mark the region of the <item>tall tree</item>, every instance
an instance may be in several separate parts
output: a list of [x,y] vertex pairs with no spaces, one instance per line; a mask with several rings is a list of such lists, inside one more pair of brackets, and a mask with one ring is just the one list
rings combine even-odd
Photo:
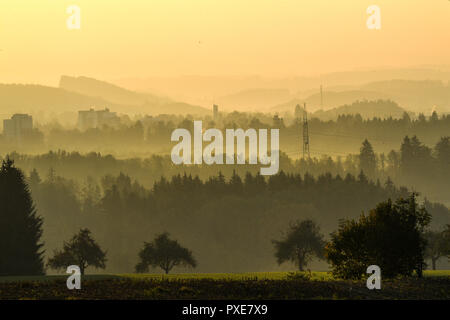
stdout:
[[291,261],[298,267],[299,271],[303,271],[306,266],[314,257],[323,258],[324,248],[325,243],[320,232],[320,228],[314,221],[306,219],[308,220],[298,221],[291,225],[287,233],[283,239],[279,241],[275,240],[272,241],[275,247],[275,256],[279,265],[287,261]]
[[365,172],[365,174],[372,178],[374,177],[377,163],[375,154],[371,144],[370,143],[366,138],[361,145],[359,159],[360,157],[360,169]]
[[87,229],[80,229],[79,233],[73,236],[71,240],[67,242],[64,242],[62,250],[55,250],[54,255],[48,262],[48,266],[55,270],[61,269],[65,270],[69,265],[77,265],[80,269],[81,274],[84,274],[87,267],[91,266],[103,269],[106,267],[106,254],[91,236],[91,232]]
[[32,198],[23,174],[21,170],[15,167],[12,160],[8,159],[3,161],[0,171],[0,251],[2,255],[0,259],[0,275],[39,275],[44,274],[43,254],[41,238],[42,234],[42,218],[37,215]]
[[435,149],[436,158],[438,163],[439,169],[441,169],[441,173],[447,176],[450,176],[450,136],[445,136],[447,137],[441,137],[440,141],[436,144]]

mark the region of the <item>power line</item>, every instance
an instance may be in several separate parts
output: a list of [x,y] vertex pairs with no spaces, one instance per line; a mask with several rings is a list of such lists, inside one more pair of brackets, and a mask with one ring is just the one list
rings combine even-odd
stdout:
[[[359,136],[351,135],[339,134],[325,133],[313,132],[309,131],[309,134],[316,135],[328,136],[333,137],[339,137],[348,138],[361,139],[363,140],[367,138],[368,139],[371,141],[375,141],[382,144],[386,144],[385,140],[375,139],[377,138],[369,138],[366,136]],[[295,133],[289,133],[291,134],[283,135],[283,137],[291,137],[297,134]]]

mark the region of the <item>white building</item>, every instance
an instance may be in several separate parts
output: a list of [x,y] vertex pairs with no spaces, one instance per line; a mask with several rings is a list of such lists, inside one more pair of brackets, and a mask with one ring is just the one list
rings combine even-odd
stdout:
[[119,118],[115,112],[110,112],[108,108],[103,109],[105,110],[96,110],[92,109],[85,111],[79,111],[78,116],[78,128],[83,131],[92,128],[100,128],[105,125],[113,127],[117,126],[120,122]]
[[32,116],[25,114],[15,114],[9,119],[5,119],[3,123],[3,134],[6,139],[14,142],[21,143],[26,135],[32,133],[33,127],[33,123]]

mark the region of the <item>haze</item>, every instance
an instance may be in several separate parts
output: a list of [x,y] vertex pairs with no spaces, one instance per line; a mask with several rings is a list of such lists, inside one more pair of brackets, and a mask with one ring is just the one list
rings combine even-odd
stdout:
[[[57,85],[61,74],[82,75],[105,79],[117,79],[131,77],[198,75],[241,75],[256,74],[266,76],[315,75],[322,73],[363,68],[402,67],[427,64],[448,65],[450,53],[450,2],[445,0],[385,1],[356,1],[352,0],[330,1],[266,0],[260,1],[210,0],[156,0],[150,1],[128,0],[125,8],[122,1],[110,0],[89,1],[85,0],[60,1],[46,0],[34,1],[2,1],[0,8],[0,82],[36,83]],[[367,7],[373,3],[381,7],[382,30],[370,30],[366,27]],[[68,30],[66,7],[76,3],[81,9],[81,30]]]

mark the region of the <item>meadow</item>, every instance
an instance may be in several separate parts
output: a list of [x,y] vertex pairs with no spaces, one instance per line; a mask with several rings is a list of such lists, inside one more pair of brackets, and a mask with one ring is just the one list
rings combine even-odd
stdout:
[[382,290],[367,290],[365,280],[355,281],[334,279],[329,272],[293,273],[283,272],[229,273],[193,274],[127,274],[87,275],[82,277],[81,290],[68,290],[66,286],[67,275],[55,275],[36,277],[0,277],[0,299],[67,299],[130,299],[134,300],[151,299],[160,299],[164,300],[181,299],[260,299],[264,300],[335,299],[437,299],[450,300],[450,270],[425,271],[425,277],[421,279],[414,277],[382,280]]

